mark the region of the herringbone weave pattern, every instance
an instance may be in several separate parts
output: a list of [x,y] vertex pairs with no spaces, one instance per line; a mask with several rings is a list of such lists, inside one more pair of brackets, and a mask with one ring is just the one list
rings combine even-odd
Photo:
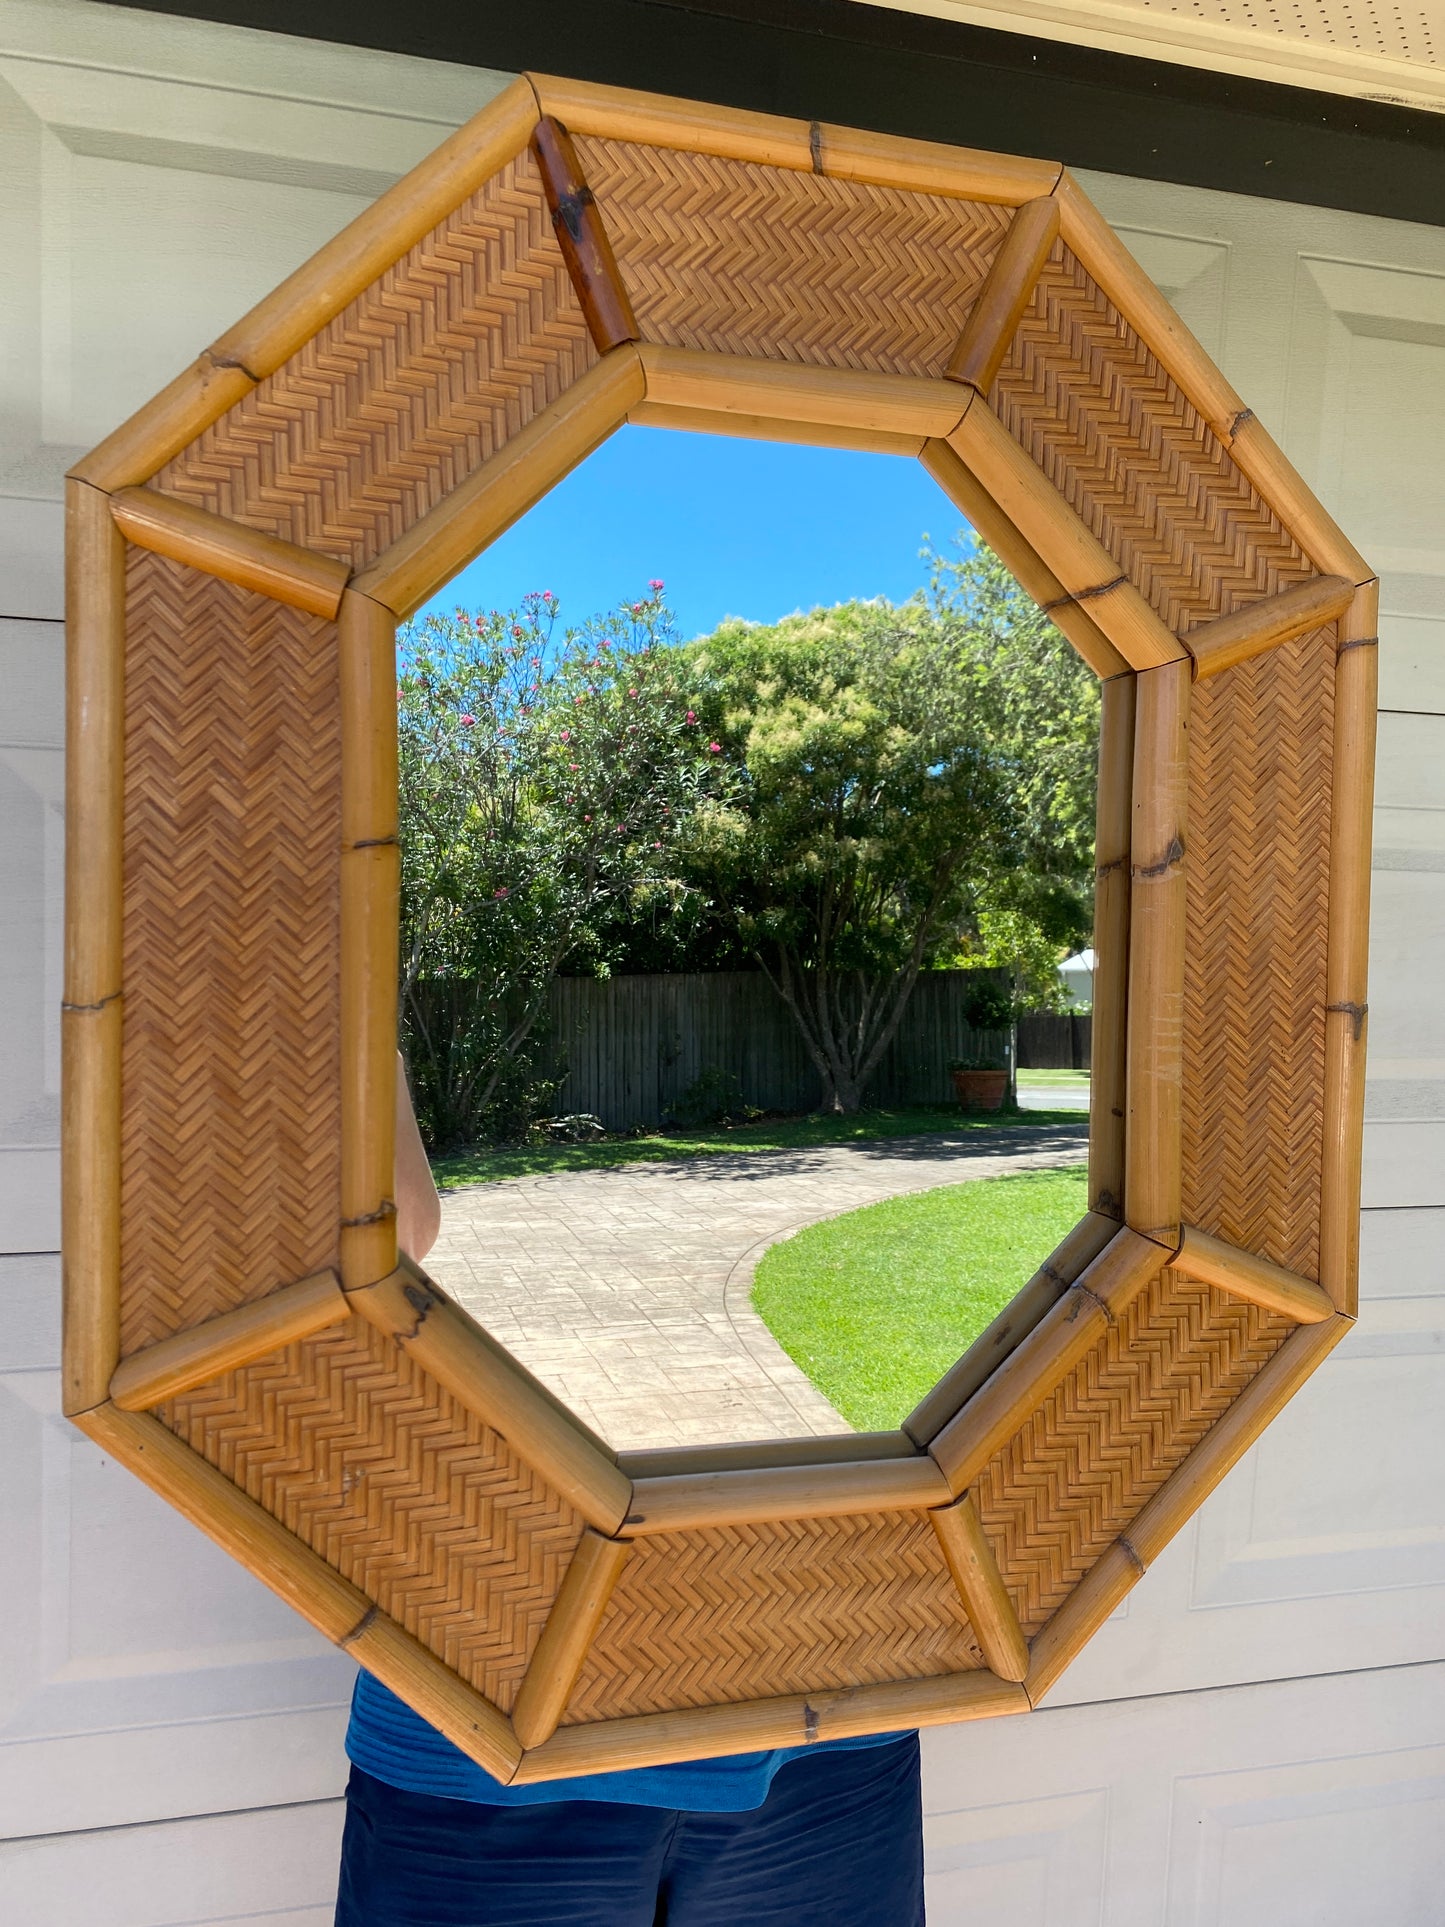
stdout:
[[160,1407],[161,1419],[479,1691],[507,1711],[582,1528],[581,1519],[509,1449],[505,1441],[417,1368],[391,1341],[357,1319],[293,1346]]
[[858,1517],[770,1523],[691,1532],[640,1542],[627,1562],[565,1717],[574,1722],[976,1669],[983,1664],[930,1524],[919,1514],[891,1513]]
[[1312,572],[1294,540],[1257,496],[1226,450],[1100,289],[1060,243],[1043,277],[991,397],[995,411],[1172,630],[1179,632],[1303,580]]
[[1187,1221],[1311,1277],[1317,1276],[1323,1130],[1325,980],[1331,822],[1334,629],[1311,635],[1195,685],[1190,728],[1190,792],[1187,836],[1187,940],[1184,1015],[1183,1210]]
[[1006,209],[594,137],[576,143],[590,186],[598,199],[644,338],[653,343],[887,372],[940,377],[1009,219]]
[[127,1352],[335,1262],[339,1215],[338,865],[340,836],[336,640],[333,626],[140,550],[129,552],[126,668],[122,1168],[122,1345]]
[[363,567],[448,494],[596,358],[556,243],[534,161],[524,153],[413,249],[299,351],[162,470],[156,485],[201,506]]
[[1026,1634],[1032,1636],[1233,1401],[1295,1326],[1168,1269],[1143,1290],[1099,1342],[983,1471],[975,1487],[976,1499]]

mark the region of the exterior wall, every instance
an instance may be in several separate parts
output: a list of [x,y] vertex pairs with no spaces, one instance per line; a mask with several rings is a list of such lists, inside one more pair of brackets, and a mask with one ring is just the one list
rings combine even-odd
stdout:
[[[1042,1715],[929,1735],[927,1793],[933,1926],[1010,1927],[1421,1923],[1440,1917],[1445,1669],[1445,1481],[1440,1480],[1445,1219],[1445,569],[1445,230],[1105,176],[1087,182],[1143,261],[1383,574],[1381,738],[1362,1324],[1078,1661]],[[222,1922],[321,1927],[330,1915],[349,1665],[57,1416],[56,1103],[61,781],[60,476],[69,462],[500,85],[501,76],[61,0],[0,0],[0,223],[8,272],[0,291],[0,688],[0,1253],[0,1417],[5,1439],[0,1615],[0,1917],[24,1927],[205,1927]]]

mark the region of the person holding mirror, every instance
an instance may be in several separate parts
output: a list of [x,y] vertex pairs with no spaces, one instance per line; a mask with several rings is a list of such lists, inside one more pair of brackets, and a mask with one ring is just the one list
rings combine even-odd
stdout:
[[[917,1733],[881,1735],[512,1787],[504,1786],[364,1671],[356,1682],[346,1744],[350,1764],[335,1927],[921,1927],[924,1920],[920,1770]],[[399,1059],[397,1087],[396,1207],[399,1245],[418,1264],[440,1234],[441,1208]]]

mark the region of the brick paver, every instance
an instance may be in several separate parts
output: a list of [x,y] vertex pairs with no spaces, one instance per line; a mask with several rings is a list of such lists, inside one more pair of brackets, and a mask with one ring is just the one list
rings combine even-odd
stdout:
[[460,1189],[444,1199],[442,1232],[427,1271],[593,1427],[618,1448],[833,1433],[849,1427],[778,1346],[749,1303],[753,1266],[766,1247],[811,1222],[887,1197],[1020,1170],[1078,1162],[1087,1150],[1083,1126],[1033,1126],[989,1136],[931,1136],[801,1150],[746,1153],[531,1177]]

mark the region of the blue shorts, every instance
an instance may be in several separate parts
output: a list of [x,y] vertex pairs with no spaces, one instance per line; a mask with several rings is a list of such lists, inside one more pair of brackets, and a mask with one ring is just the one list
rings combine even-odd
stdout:
[[501,1808],[396,1789],[353,1767],[348,1792],[336,1927],[923,1927],[921,1792],[917,1735],[880,1746],[805,1755],[781,1766],[762,1805],[742,1812],[699,1812],[583,1800]]

